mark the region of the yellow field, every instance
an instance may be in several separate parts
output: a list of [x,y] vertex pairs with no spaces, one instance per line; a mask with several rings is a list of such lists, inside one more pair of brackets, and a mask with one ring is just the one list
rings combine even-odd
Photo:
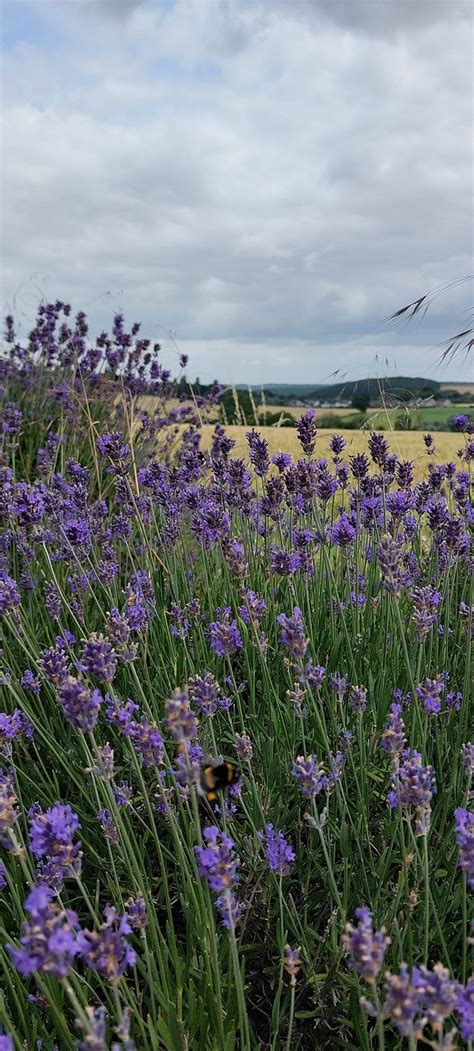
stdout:
[[[418,480],[426,473],[428,463],[432,460],[439,462],[457,461],[457,451],[463,446],[462,435],[446,432],[439,432],[433,435],[436,451],[434,457],[428,457],[424,446],[422,432],[402,432],[384,432],[391,449],[402,459],[413,459],[415,463],[415,475]],[[258,428],[260,434],[268,441],[271,454],[281,451],[289,451],[295,459],[303,455],[298,441],[296,429],[292,428],[262,427]],[[350,430],[338,430],[346,439],[347,445],[344,451],[345,457],[361,451],[368,452],[368,436],[365,432]],[[237,442],[232,455],[247,458],[248,446],[244,435],[250,428],[232,425],[225,428],[226,432]],[[317,437],[315,455],[323,457],[330,457],[329,441],[333,432],[329,430],[321,430]],[[214,427],[206,424],[203,428],[203,447],[209,446]]]

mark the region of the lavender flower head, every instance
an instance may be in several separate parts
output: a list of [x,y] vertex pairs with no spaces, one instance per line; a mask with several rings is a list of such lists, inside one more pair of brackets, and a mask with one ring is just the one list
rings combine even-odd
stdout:
[[30,849],[36,858],[47,858],[49,862],[53,862],[55,871],[63,877],[72,871],[79,872],[81,862],[80,843],[73,843],[74,836],[81,826],[77,816],[69,805],[58,803],[44,812],[36,805],[29,809],[29,827]]
[[401,566],[401,548],[399,543],[391,538],[389,535],[385,535],[381,540],[377,548],[377,554],[382,576],[383,587],[391,594],[396,597],[400,596],[403,580],[403,576]]
[[456,824],[455,832],[459,853],[459,857],[458,864],[462,871],[466,874],[468,886],[474,889],[474,810],[469,811],[463,808],[457,808],[454,812]]
[[27,716],[19,709],[15,708],[11,716],[7,715],[6,713],[0,712],[0,748],[10,748],[11,744],[16,740],[23,737],[32,738],[34,731],[33,725]]
[[0,843],[5,835],[12,828],[19,816],[19,812],[15,805],[18,802],[15,790],[13,778],[13,771],[5,771],[0,768]]
[[390,708],[390,713],[382,734],[381,741],[381,746],[384,751],[389,754],[394,755],[400,754],[406,747],[405,725],[402,716],[401,718],[402,706],[398,703],[393,703]]
[[286,875],[290,872],[292,862],[294,861],[296,856],[292,847],[285,839],[281,832],[275,830],[272,822],[266,825],[265,833],[262,832],[258,833],[259,838],[264,842],[267,861],[269,870],[281,876]]
[[290,945],[286,944],[284,948],[283,966],[285,971],[290,977],[290,983],[293,987],[296,983],[296,979],[301,967],[300,960],[300,953],[299,949],[292,949]]
[[59,687],[57,698],[60,706],[69,722],[77,729],[83,732],[91,732],[96,725],[102,701],[102,697],[98,689],[90,690],[84,682],[69,675],[63,681]]
[[412,593],[413,605],[413,619],[415,627],[415,638],[420,642],[424,642],[437,619],[438,608],[441,602],[442,597],[440,592],[431,587],[415,587]]
[[446,676],[442,673],[434,681],[428,678],[416,688],[416,694],[422,702],[424,710],[432,714],[436,714],[440,712],[441,708],[441,695],[445,692]]
[[111,906],[107,906],[104,911],[105,921],[97,931],[84,930],[85,947],[82,954],[85,962],[90,968],[97,971],[114,985],[130,966],[134,965],[136,961],[136,954],[129,944],[127,938],[132,929],[129,919],[126,915],[119,917],[115,908]]
[[417,819],[417,834],[421,835],[426,833],[428,829],[431,810],[430,805],[436,786],[433,770],[431,766],[423,766],[421,754],[415,750],[407,749],[402,754],[403,761],[393,774],[392,788],[388,795],[388,801],[391,808],[398,807],[404,809],[415,810]]
[[401,964],[399,975],[386,971],[385,976],[385,982],[386,994],[384,1006],[385,1016],[391,1019],[402,1036],[412,1036],[416,1034],[415,1020],[420,1012],[420,993],[414,984],[405,964]]
[[456,1002],[456,1010],[460,1018],[460,1030],[463,1040],[468,1041],[474,1039],[474,976],[467,980],[465,987],[458,987]]
[[302,614],[300,608],[296,606],[293,609],[292,616],[288,617],[283,613],[279,614],[277,618],[277,622],[280,626],[280,630],[279,639],[282,645],[286,646],[292,655],[298,659],[302,659],[306,652],[309,640],[306,638]]
[[24,977],[36,972],[66,977],[76,955],[82,952],[84,944],[76,914],[69,910],[63,910],[52,902],[53,891],[42,884],[33,888],[27,898],[24,906],[30,918],[23,924],[19,950],[11,945],[7,946],[15,967]]
[[239,860],[233,851],[234,843],[227,834],[223,833],[215,826],[208,826],[203,831],[204,846],[195,846],[195,852],[199,875],[206,880],[211,890],[218,895],[216,899],[216,905],[220,913],[224,926],[231,930],[241,915],[241,908],[235,897],[234,889],[238,881],[238,872]]
[[322,765],[318,760],[317,755],[313,754],[307,757],[303,756],[298,756],[295,761],[292,771],[292,775],[295,779],[299,790],[305,798],[314,799],[321,791],[326,790],[332,785],[335,777],[331,774],[327,775]]
[[177,742],[182,742],[189,741],[196,736],[198,728],[198,723],[196,717],[190,708],[188,694],[185,692],[176,691],[172,698],[168,699],[165,706],[166,715],[163,724]]
[[216,610],[217,620],[209,624],[208,629],[208,634],[211,647],[218,656],[232,656],[243,644],[242,639],[235,619],[231,619],[231,610],[229,606],[224,608]]
[[386,949],[391,940],[385,936],[385,927],[374,932],[372,922],[372,914],[367,907],[356,908],[357,925],[347,924],[346,929],[347,933],[343,937],[343,941],[351,955],[354,966],[359,976],[369,983],[373,983],[382,969]]
[[80,670],[88,673],[96,678],[100,681],[106,683],[111,682],[114,677],[117,666],[117,658],[114,650],[109,640],[101,634],[92,633],[88,640],[84,643],[80,664],[79,663]]
[[314,409],[310,409],[299,418],[297,425],[298,439],[302,447],[304,454],[309,457],[313,453],[317,434],[315,420],[316,413]]
[[146,906],[143,896],[140,895],[135,899],[131,897],[125,902],[125,908],[132,928],[135,930],[145,929],[148,925],[148,918]]
[[461,747],[461,755],[465,771],[470,777],[474,776],[474,742],[468,742]]
[[246,437],[249,447],[249,457],[252,464],[257,475],[262,477],[267,473],[270,466],[270,462],[268,442],[256,431],[251,431],[246,433]]

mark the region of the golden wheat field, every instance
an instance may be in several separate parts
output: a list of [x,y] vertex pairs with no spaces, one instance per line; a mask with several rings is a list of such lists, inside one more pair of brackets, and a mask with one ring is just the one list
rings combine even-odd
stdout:
[[[428,457],[423,441],[423,432],[384,432],[392,450],[402,459],[413,459],[415,463],[415,477],[420,478],[426,471],[427,462],[432,459],[438,462],[446,462],[457,459],[457,451],[463,447],[463,436],[448,432],[437,432],[434,436],[435,452],[432,457]],[[279,428],[262,426],[258,428],[259,432],[268,442],[272,454],[281,451],[289,451],[295,459],[302,454],[295,428]],[[351,430],[338,430],[337,433],[343,435],[347,443],[345,454],[350,455],[363,451],[368,452],[368,433]],[[225,428],[227,433],[236,441],[233,455],[246,458],[248,450],[245,434],[250,428],[234,425],[230,425]],[[333,431],[323,429],[318,435],[316,443],[316,455],[326,457],[331,455],[329,444]],[[214,429],[213,425],[203,425],[203,447],[209,447]]]

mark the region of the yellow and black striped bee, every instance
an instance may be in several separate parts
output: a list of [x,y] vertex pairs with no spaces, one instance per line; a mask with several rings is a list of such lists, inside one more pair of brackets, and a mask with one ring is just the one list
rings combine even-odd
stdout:
[[201,780],[198,789],[199,793],[211,803],[217,800],[217,792],[227,790],[231,785],[236,784],[241,774],[231,762],[218,760],[214,762],[211,761],[203,767],[201,774]]

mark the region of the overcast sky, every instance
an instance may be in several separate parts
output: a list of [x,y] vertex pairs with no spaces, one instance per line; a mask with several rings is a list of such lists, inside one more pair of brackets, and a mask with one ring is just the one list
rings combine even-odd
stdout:
[[181,351],[190,353],[189,376],[232,382],[325,382],[337,368],[351,378],[399,373],[470,379],[467,363],[435,370],[436,344],[464,326],[473,291],[464,283],[436,299],[423,324],[401,330],[376,327],[382,318],[429,289],[472,274],[472,81],[473,7],[470,0],[64,0],[1,0],[4,59],[2,76],[4,124],[2,154],[3,306],[16,307],[26,330],[39,297],[66,299],[89,313],[94,331],[109,323],[116,308],[143,324],[143,334],[164,340],[172,330]]

